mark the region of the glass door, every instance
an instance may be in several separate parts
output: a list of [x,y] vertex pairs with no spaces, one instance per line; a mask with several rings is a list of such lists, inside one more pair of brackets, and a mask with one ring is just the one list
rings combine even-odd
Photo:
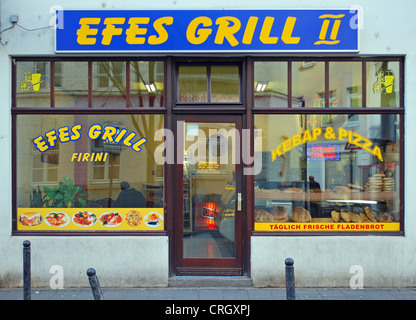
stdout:
[[178,165],[177,177],[183,198],[177,206],[177,215],[181,217],[180,229],[176,238],[177,244],[177,274],[192,275],[240,275],[242,271],[242,252],[241,248],[242,230],[242,218],[243,214],[240,160],[240,146],[241,116],[205,116],[183,116],[182,121],[177,121],[177,131],[183,143],[179,151],[183,163]]

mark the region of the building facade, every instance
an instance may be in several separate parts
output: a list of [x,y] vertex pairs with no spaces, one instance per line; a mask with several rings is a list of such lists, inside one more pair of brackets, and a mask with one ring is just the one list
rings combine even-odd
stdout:
[[373,1],[327,1],[287,3],[236,4],[216,1],[199,9],[191,1],[162,2],[154,4],[73,1],[57,5],[49,1],[36,4],[23,1],[3,1],[0,6],[0,48],[2,113],[3,181],[3,211],[0,217],[0,287],[21,286],[22,242],[30,239],[32,246],[32,286],[49,286],[59,275],[65,286],[87,286],[86,269],[95,268],[103,286],[167,286],[173,277],[214,276],[250,278],[257,287],[284,286],[284,260],[289,257],[295,260],[296,285],[306,287],[362,285],[367,286],[414,286],[415,242],[413,186],[412,146],[416,132],[410,122],[416,117],[410,106],[415,99],[412,89],[415,43],[403,40],[407,31],[393,21],[405,21],[409,31],[416,27],[409,14],[416,5],[404,0],[392,4]]

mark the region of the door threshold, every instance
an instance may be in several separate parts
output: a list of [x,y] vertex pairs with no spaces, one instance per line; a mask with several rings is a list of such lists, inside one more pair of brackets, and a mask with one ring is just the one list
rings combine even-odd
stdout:
[[168,287],[213,287],[217,288],[222,287],[253,287],[252,279],[245,276],[174,276],[168,279]]

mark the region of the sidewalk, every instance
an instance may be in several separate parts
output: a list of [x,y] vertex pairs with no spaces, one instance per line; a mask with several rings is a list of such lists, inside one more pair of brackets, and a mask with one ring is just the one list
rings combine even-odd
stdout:
[[[244,301],[251,300],[286,300],[286,292],[285,288],[256,288],[252,287],[236,288],[176,288],[172,287],[160,288],[108,288],[104,287],[101,291],[105,300],[207,300],[240,300]],[[416,300],[416,288],[366,288],[353,290],[349,288],[295,288],[296,300]],[[53,290],[49,288],[32,288],[31,292],[31,300],[94,300],[91,289],[89,288],[68,288],[57,290]],[[0,300],[23,300],[23,288],[0,288]]]

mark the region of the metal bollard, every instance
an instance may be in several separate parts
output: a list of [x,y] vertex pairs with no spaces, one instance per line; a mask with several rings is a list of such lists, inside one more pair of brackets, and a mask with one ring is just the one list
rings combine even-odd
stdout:
[[87,270],[87,274],[89,279],[90,287],[91,287],[94,298],[94,300],[104,300],[100,286],[97,278],[95,269],[91,268]]
[[26,240],[23,243],[23,299],[26,300],[31,300],[31,247],[30,249],[31,244],[30,241]]
[[285,265],[286,265],[285,269],[286,279],[286,299],[289,300],[295,300],[295,284],[294,269],[293,265],[294,263],[293,259],[289,258],[288,257],[285,261]]

